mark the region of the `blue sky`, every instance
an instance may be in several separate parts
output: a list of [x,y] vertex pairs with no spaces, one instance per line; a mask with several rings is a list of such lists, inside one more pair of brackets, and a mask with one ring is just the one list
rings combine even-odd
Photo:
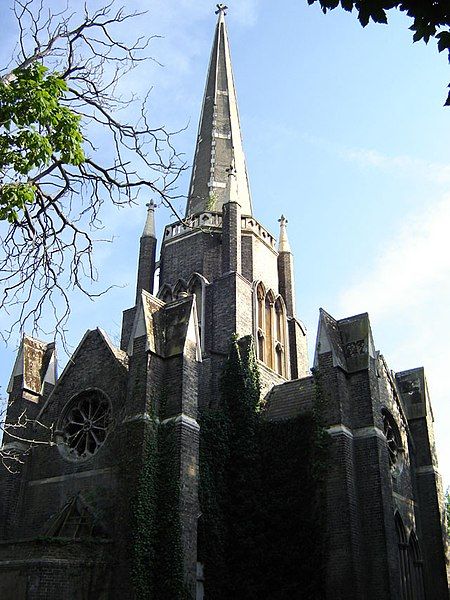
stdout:
[[[310,351],[314,348],[319,306],[338,318],[367,311],[371,318],[375,342],[395,372],[422,365],[426,368],[434,413],[441,469],[446,483],[450,485],[450,406],[446,375],[450,332],[450,247],[450,108],[442,108],[450,75],[445,55],[438,53],[435,44],[412,44],[408,18],[391,11],[388,26],[371,24],[362,30],[355,16],[338,10],[323,16],[318,5],[309,7],[305,0],[284,0],[281,4],[263,0],[230,0],[227,19],[244,142],[256,217],[275,234],[282,211],[289,220],[289,236],[295,259],[298,314],[308,327]],[[152,121],[172,129],[187,128],[176,138],[176,146],[191,162],[215,19],[215,3],[202,0],[127,0],[127,7],[148,10],[125,34],[154,33],[163,36],[152,41],[151,51],[164,67],[151,63],[130,74],[126,88],[141,95],[152,85]],[[122,311],[133,302],[139,233],[143,226],[146,197],[141,206],[125,209],[105,209],[103,237],[114,237],[114,243],[99,246],[96,257],[101,283],[120,286],[94,303],[74,294],[67,341],[74,348],[86,329],[102,326],[117,342]],[[0,8],[0,21],[7,24],[0,52],[1,64],[6,64],[16,36],[4,1]],[[0,383],[5,389],[12,366],[17,336],[7,348],[0,346]],[[171,219],[168,212],[158,208],[156,217],[159,230]],[[179,182],[180,194],[187,190],[189,174]],[[11,316],[0,314],[0,327],[5,328]],[[67,360],[60,351],[61,367]],[[71,9],[82,5],[71,1]]]

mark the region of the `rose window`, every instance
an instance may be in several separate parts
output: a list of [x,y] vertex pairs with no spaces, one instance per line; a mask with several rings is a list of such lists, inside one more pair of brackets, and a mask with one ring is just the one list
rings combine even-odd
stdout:
[[90,391],[81,394],[71,401],[63,415],[61,431],[63,441],[70,456],[77,459],[89,458],[98,450],[105,440],[107,435],[111,419],[111,407],[107,398],[98,391]]
[[399,453],[403,451],[400,434],[397,426],[392,416],[385,410],[383,410],[383,425],[389,456],[389,461],[391,468],[396,465],[399,457]]

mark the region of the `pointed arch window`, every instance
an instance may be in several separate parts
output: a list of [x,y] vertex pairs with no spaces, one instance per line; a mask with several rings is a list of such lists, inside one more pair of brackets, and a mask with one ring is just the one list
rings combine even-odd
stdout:
[[286,315],[284,303],[282,297],[274,294],[272,290],[266,290],[261,281],[256,285],[255,292],[255,311],[254,320],[258,359],[282,376],[286,376],[287,371],[286,356]]
[[179,279],[177,283],[175,285],[173,291],[173,298],[176,299],[180,298],[187,293],[187,286],[184,280],[183,279]]
[[423,576],[423,564],[418,540],[414,531],[412,531],[410,535],[408,551],[409,553],[409,559],[411,568],[412,582],[412,586],[411,586],[415,593],[414,600],[425,600],[425,594]]
[[265,361],[267,365],[271,368],[273,368],[274,349],[273,346],[273,308],[274,304],[272,294],[268,293],[265,298]]
[[264,334],[265,326],[264,327],[265,319],[264,315],[265,297],[265,289],[262,283],[258,283],[256,290],[256,318],[257,330],[256,334],[257,338],[257,346],[258,358],[263,362],[265,358],[265,332]]
[[283,376],[285,375],[285,329],[286,317],[283,303],[280,296],[275,302],[275,332],[276,338],[275,342],[276,354],[276,369],[277,373]]
[[173,299],[173,292],[171,286],[167,284],[164,284],[160,289],[157,295],[157,297],[161,299],[163,302],[167,303],[172,301]]
[[420,549],[417,537],[414,531],[411,531],[408,542],[407,533],[399,513],[395,514],[395,525],[397,538],[400,584],[400,600],[425,600],[425,595],[423,577],[423,570]]

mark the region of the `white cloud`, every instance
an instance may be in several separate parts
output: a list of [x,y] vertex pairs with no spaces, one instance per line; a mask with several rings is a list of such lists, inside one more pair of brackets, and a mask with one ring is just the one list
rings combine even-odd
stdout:
[[431,205],[428,209],[408,218],[395,236],[380,253],[373,268],[367,270],[364,277],[342,293],[340,300],[342,309],[347,313],[360,310],[364,306],[369,305],[374,316],[378,319],[430,301],[450,275],[450,194],[438,203]]
[[375,343],[386,356],[391,368],[397,371],[424,365],[429,385],[435,420],[435,425],[441,470],[447,485],[450,484],[450,442],[447,431],[450,420],[449,386],[447,376],[449,357],[450,320],[450,194],[438,202],[408,218],[395,236],[379,254],[373,265],[367,265],[363,276],[340,293],[338,314],[347,315],[368,311],[374,328]]
[[439,184],[443,184],[450,183],[450,164],[433,162],[406,155],[392,156],[375,149],[359,148],[353,148],[310,134],[305,134],[301,137],[307,142],[347,161],[357,164],[362,167],[375,168],[388,173],[394,173],[398,176],[412,178],[415,180],[428,181]]
[[394,172],[408,176],[412,174],[417,178],[428,180],[438,183],[446,183],[450,182],[450,164],[434,163],[405,155],[397,156],[389,156],[376,150],[343,148],[338,152],[342,157],[353,162],[356,162],[363,166],[373,166],[390,172]]

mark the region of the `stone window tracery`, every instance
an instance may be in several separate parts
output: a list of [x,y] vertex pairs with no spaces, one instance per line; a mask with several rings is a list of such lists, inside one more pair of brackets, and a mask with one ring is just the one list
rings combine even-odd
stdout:
[[276,350],[276,369],[279,374],[285,376],[285,361],[284,352],[285,338],[285,322],[286,322],[283,305],[280,298],[278,298],[275,303],[275,312],[276,328],[275,326],[276,338],[275,344]]
[[107,397],[98,390],[88,390],[78,395],[70,401],[63,412],[59,429],[65,453],[71,458],[78,460],[87,459],[94,455],[103,444],[108,434],[111,422],[111,406]]
[[267,293],[265,300],[265,361],[268,366],[273,369],[274,365],[273,364],[273,306],[274,306],[272,294]]
[[256,285],[255,292],[255,313],[254,317],[257,353],[259,359],[272,369],[282,376],[286,376],[287,369],[286,362],[286,316],[284,304],[281,296],[277,295],[271,290],[266,290],[261,281]]
[[425,600],[424,584],[423,579],[423,569],[421,555],[418,540],[414,530],[410,532],[409,539],[399,513],[395,513],[395,524],[397,539],[400,582],[400,600]]
[[391,469],[395,468],[397,466],[403,450],[400,433],[397,425],[392,415],[385,409],[382,410],[383,422],[383,428],[389,454],[389,462]]

